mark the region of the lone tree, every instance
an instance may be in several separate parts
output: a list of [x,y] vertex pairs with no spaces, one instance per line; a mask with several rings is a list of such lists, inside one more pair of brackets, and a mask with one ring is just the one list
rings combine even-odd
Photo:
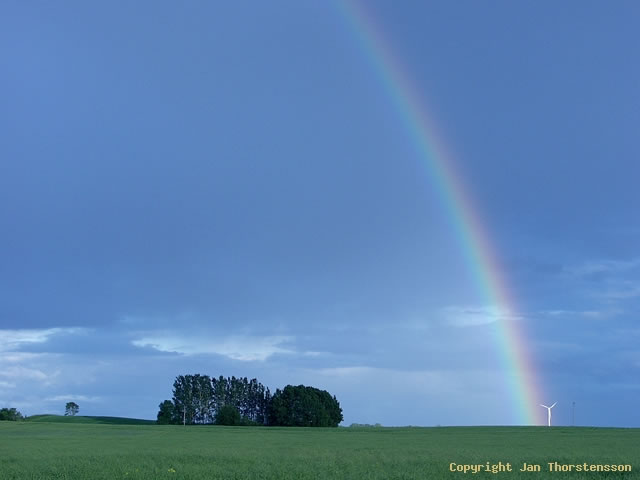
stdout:
[[65,408],[65,416],[74,416],[78,413],[79,409],[79,406],[74,402],[67,402]]

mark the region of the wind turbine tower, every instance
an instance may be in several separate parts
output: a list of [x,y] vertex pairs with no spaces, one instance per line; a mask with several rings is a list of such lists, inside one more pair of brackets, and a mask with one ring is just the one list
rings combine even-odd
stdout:
[[554,404],[549,407],[549,406],[544,405],[540,404],[540,406],[541,406],[548,409],[548,425],[550,428],[551,424],[551,410],[557,403],[556,401]]

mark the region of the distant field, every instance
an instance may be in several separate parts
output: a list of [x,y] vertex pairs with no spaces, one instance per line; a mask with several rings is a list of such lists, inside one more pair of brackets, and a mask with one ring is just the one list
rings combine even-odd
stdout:
[[27,418],[26,422],[69,423],[83,423],[98,424],[121,425],[155,425],[156,421],[120,417],[98,416],[73,416],[51,415],[35,415]]
[[[192,479],[402,479],[485,478],[492,473],[466,474],[449,472],[450,462],[460,464],[511,463],[514,471],[499,473],[503,479],[596,479],[607,478],[640,479],[640,429],[620,429],[517,427],[362,428],[313,429],[303,428],[132,425],[93,423],[46,422],[36,418],[25,422],[0,422],[0,479],[14,480],[77,479]],[[632,464],[632,473],[548,473],[548,461],[563,464]],[[543,472],[516,472],[524,462],[542,465]]]

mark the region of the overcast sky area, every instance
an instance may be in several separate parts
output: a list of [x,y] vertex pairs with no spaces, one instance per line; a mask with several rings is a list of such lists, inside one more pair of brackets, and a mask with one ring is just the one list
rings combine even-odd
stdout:
[[[301,383],[327,390],[341,401],[345,426],[354,422],[390,425],[481,425],[517,423],[496,338],[496,305],[488,304],[461,250],[446,210],[405,121],[337,1],[55,2],[6,0],[0,8],[0,407],[16,407],[24,414],[63,413],[66,401],[76,401],[82,414],[155,419],[160,401],[171,398],[174,376],[193,373],[256,378],[272,390]],[[640,118],[640,3],[633,1],[367,2],[364,7],[424,103],[419,106],[435,123],[488,234],[516,302],[519,322],[546,395],[534,403],[555,403],[554,424],[571,425],[574,401],[576,425],[640,427],[640,149],[638,141]]]

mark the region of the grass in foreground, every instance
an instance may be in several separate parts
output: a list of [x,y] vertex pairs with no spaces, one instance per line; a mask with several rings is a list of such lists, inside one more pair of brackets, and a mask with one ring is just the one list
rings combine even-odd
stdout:
[[[0,422],[0,478],[9,480],[90,479],[340,479],[440,479],[493,476],[485,471],[475,475],[449,472],[449,463],[483,464],[487,462],[510,462],[516,471],[500,473],[507,479],[553,478],[590,479],[610,478],[625,479],[640,478],[640,429],[617,429],[518,427],[364,428],[342,428],[334,429],[189,426],[120,425],[29,422]],[[632,473],[549,473],[547,463],[556,461],[565,464],[632,464]],[[523,462],[543,465],[541,473],[516,472]]]

